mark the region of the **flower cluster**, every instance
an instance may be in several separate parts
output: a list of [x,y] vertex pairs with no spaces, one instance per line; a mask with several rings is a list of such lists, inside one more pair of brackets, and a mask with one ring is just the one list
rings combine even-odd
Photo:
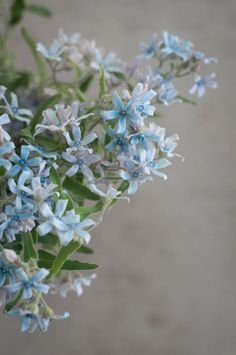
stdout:
[[[49,66],[49,77],[36,77],[29,88],[20,96],[12,92],[4,86],[0,86],[0,289],[0,303],[9,317],[21,317],[21,331],[47,330],[50,320],[68,318],[69,312],[59,317],[48,305],[44,297],[48,292],[59,293],[63,298],[71,290],[81,297],[84,287],[90,285],[96,274],[82,274],[81,270],[94,270],[98,265],[79,260],[75,255],[92,254],[93,250],[87,246],[91,239],[91,232],[102,220],[106,212],[118,199],[130,199],[122,194],[133,195],[144,182],[153,180],[156,176],[167,180],[166,170],[175,156],[184,158],[175,152],[179,138],[177,134],[166,136],[166,129],[160,126],[158,121],[162,106],[177,103],[194,103],[177,92],[174,81],[187,75],[192,75],[194,83],[189,90],[190,94],[198,93],[199,98],[204,95],[206,88],[217,88],[213,73],[204,77],[199,74],[200,66],[217,61],[194,50],[193,44],[164,32],[161,37],[153,35],[149,44],[140,43],[140,53],[131,63],[124,63],[115,53],[107,53],[96,47],[96,43],[83,38],[78,33],[68,36],[60,29],[59,36],[48,49],[41,43],[34,46],[34,55],[40,64]],[[95,98],[89,90],[91,83],[98,87],[98,94]],[[33,98],[35,91],[41,105],[36,108]],[[40,67],[40,73],[46,73],[45,67]],[[70,79],[67,83],[64,78],[66,73]]]

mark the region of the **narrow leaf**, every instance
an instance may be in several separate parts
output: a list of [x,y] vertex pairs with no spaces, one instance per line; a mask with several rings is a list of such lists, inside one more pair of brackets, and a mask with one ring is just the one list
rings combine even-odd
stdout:
[[183,102],[181,103],[190,104],[196,106],[197,103],[193,100],[187,98],[183,96],[178,95],[174,98],[181,100]]
[[52,166],[51,165],[50,172],[50,178],[52,182],[53,183],[59,186],[60,188],[61,186],[61,180],[59,175],[56,169]]
[[83,219],[94,213],[96,213],[102,210],[103,206],[103,204],[100,200],[98,203],[93,206],[89,207],[80,207],[75,209],[76,211],[76,213],[78,213],[82,219]]
[[31,4],[26,6],[26,10],[39,15],[45,17],[50,17],[52,16],[52,12],[47,8],[43,6],[34,4]]
[[24,12],[26,7],[25,2],[24,0],[14,0],[10,8],[10,20],[9,22],[11,26],[13,26],[17,24],[22,19],[23,15]]
[[77,252],[87,254],[92,254],[94,253],[93,249],[90,248],[84,245],[80,245],[82,246],[77,250]]
[[80,88],[80,90],[84,93],[88,90],[93,80],[94,76],[94,75],[91,74],[91,75],[86,76],[82,81],[79,88]]
[[77,181],[71,178],[67,177],[66,177],[63,183],[63,188],[78,198],[79,200],[84,199],[93,200],[95,201],[100,199],[100,197],[94,193],[90,191],[87,187],[81,184]]
[[103,97],[101,96],[105,95],[106,90],[105,87],[105,78],[104,65],[101,64],[100,67],[99,83],[99,97]]
[[25,28],[21,28],[21,33],[25,41],[31,50],[32,54],[34,58],[38,69],[39,79],[42,85],[46,77],[46,70],[44,62],[36,48],[36,44],[34,40],[29,33]]
[[80,247],[80,242],[72,240],[67,246],[62,246],[58,254],[55,258],[52,264],[52,265],[48,278],[50,278],[58,273],[63,265],[70,256],[72,254]]
[[23,293],[23,289],[22,289],[20,290],[19,290],[15,298],[6,304],[4,311],[5,309],[5,312],[9,312],[19,301],[20,300]]
[[34,249],[32,236],[30,232],[26,232],[28,233],[24,233],[22,237],[23,239],[23,258],[24,262],[30,261],[28,260],[32,258],[37,258],[37,253],[35,249]]

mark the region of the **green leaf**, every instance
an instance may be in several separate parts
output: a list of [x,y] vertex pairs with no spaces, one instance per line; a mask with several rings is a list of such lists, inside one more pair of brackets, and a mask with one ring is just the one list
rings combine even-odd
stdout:
[[87,254],[92,254],[94,253],[93,249],[90,248],[84,245],[80,245],[82,246],[77,250],[77,252]]
[[23,293],[23,289],[19,290],[15,298],[6,304],[5,308],[4,309],[5,312],[9,312],[19,301],[20,300]]
[[26,43],[31,50],[33,56],[35,60],[38,69],[39,79],[42,86],[44,82],[46,77],[46,70],[45,66],[44,61],[37,50],[35,41],[34,40],[29,33],[25,28],[21,28],[21,33]]
[[50,17],[52,16],[52,12],[47,8],[43,6],[34,4],[30,4],[32,5],[27,5],[25,9],[26,9],[26,10],[39,15],[45,17]]
[[58,240],[57,236],[54,235],[49,233],[50,234],[48,234],[44,236],[39,236],[38,238],[38,242],[42,244],[47,244],[45,245],[53,246],[57,244],[58,244]]
[[71,60],[69,61],[76,76],[76,79],[79,80],[80,80],[82,73],[81,69],[78,64]]
[[52,264],[50,272],[48,276],[48,279],[57,274],[60,270],[66,261],[70,256],[72,254],[77,250],[79,249],[80,245],[81,245],[79,241],[75,241],[73,240],[66,246],[61,247],[61,248],[58,254],[55,258]]
[[51,165],[50,172],[50,178],[52,182],[53,183],[59,186],[60,187],[61,187],[61,183],[62,185],[60,177],[56,169],[52,166]]
[[12,72],[0,72],[0,79],[1,85],[3,85],[7,87],[10,91],[14,91],[20,87],[24,87],[24,88],[28,86],[31,80],[32,74],[28,72],[22,71],[14,72],[10,71]]
[[113,74],[117,79],[122,81],[126,81],[126,76],[121,72],[113,72],[110,74]]
[[71,178],[67,177],[66,177],[63,183],[63,188],[66,190],[74,196],[76,196],[79,200],[84,199],[93,200],[95,201],[100,199],[100,197],[94,193],[90,191],[87,187],[81,184],[77,181]]
[[178,95],[174,98],[179,99],[183,102],[181,103],[190,104],[196,106],[197,103],[194,101],[183,96]]
[[98,203],[93,206],[89,207],[80,207],[75,209],[76,213],[78,213],[82,219],[83,219],[89,216],[90,214],[95,213],[96,213],[102,210],[103,206],[103,204],[100,200]]
[[87,76],[82,80],[82,81],[79,88],[80,88],[80,90],[84,93],[88,90],[93,80],[94,76],[95,75],[91,74]]
[[4,176],[6,172],[7,171],[5,167],[1,166],[0,169],[0,177]]
[[38,251],[38,255],[40,260],[53,261],[54,261],[55,257],[56,256],[47,251],[40,249]]
[[[98,266],[97,264],[93,264],[89,263],[81,262],[78,260],[66,260],[60,269],[63,270],[91,270],[97,268]],[[44,250],[40,250],[38,251],[39,257],[38,265],[40,268],[43,267],[49,269],[51,268],[56,257],[52,254]]]
[[35,227],[31,232],[32,238],[34,244],[37,244],[38,240],[38,233]]
[[105,76],[104,65],[101,64],[100,66],[99,83],[99,97],[103,97],[101,96],[105,95],[106,91]]
[[9,23],[11,26],[15,26],[18,22],[19,23],[23,16],[23,14],[26,8],[25,1],[23,0],[14,0],[10,8],[10,18]]
[[34,249],[32,236],[30,232],[26,232],[28,233],[24,233],[22,237],[23,239],[23,258],[24,262],[28,262],[31,258],[37,258],[37,253],[35,249]]
[[25,129],[21,129],[20,134],[20,135],[22,138],[31,139],[33,138],[32,135],[31,131],[27,128],[23,128]]
[[31,131],[34,131],[35,128],[37,124],[38,124],[42,121],[43,117],[42,115],[43,111],[50,107],[51,106],[55,105],[61,99],[61,95],[57,94],[59,95],[55,95],[49,98],[45,101],[44,102],[40,107],[34,116],[34,117],[31,121]]

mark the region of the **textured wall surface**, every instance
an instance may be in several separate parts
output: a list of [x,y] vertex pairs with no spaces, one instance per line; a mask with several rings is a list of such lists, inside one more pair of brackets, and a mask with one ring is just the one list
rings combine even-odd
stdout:
[[[181,137],[178,152],[186,157],[184,163],[177,159],[168,171],[169,179],[165,183],[160,180],[144,185],[130,203],[121,202],[106,217],[103,224],[94,232],[92,244],[96,249],[95,259],[101,266],[98,272],[98,279],[80,300],[71,295],[66,301],[57,298],[55,309],[73,311],[70,320],[54,323],[47,334],[18,335],[18,326],[14,320],[0,319],[1,354],[8,355],[51,355],[206,355],[236,355],[236,231],[235,132],[236,127],[235,106],[236,4],[235,0],[85,0],[49,0],[55,15],[50,21],[31,16],[26,18],[26,25],[37,39],[48,44],[56,36],[58,27],[63,27],[66,32],[80,31],[84,36],[97,39],[97,43],[111,50],[117,51],[120,56],[127,60],[137,53],[137,43],[148,38],[154,32],[160,32],[165,29],[194,42],[198,49],[219,58],[219,65],[208,67],[209,71],[216,71],[220,85],[217,91],[212,91],[198,104],[197,108],[178,105],[165,109],[161,124],[167,125],[169,134],[177,132]],[[25,46],[20,43],[20,36],[12,39],[20,65],[33,65]]]

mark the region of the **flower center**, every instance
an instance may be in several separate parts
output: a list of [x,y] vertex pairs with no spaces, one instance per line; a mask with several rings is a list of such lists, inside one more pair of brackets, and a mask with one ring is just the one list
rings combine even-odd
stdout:
[[18,108],[16,106],[12,106],[11,109],[13,113],[13,114],[17,114],[18,112]]

